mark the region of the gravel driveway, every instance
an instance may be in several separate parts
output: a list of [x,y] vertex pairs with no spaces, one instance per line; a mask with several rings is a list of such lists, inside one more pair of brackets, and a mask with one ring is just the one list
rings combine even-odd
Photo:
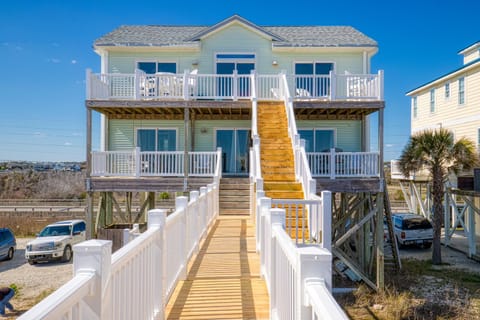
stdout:
[[44,297],[58,288],[72,278],[73,274],[73,266],[72,262],[68,263],[53,262],[45,263],[39,263],[35,265],[29,265],[25,258],[25,248],[26,244],[32,238],[17,238],[17,250],[12,260],[8,261],[0,261],[0,286],[8,286],[14,283],[18,288],[20,292],[10,301],[17,310],[13,313],[6,310],[7,315],[13,319],[25,312],[41,299],[37,297]]

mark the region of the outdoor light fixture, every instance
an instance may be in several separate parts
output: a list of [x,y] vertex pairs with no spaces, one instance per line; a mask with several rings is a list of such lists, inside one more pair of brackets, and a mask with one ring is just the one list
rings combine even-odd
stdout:
[[278,65],[278,61],[277,60],[273,60],[272,63],[273,66],[277,66]]

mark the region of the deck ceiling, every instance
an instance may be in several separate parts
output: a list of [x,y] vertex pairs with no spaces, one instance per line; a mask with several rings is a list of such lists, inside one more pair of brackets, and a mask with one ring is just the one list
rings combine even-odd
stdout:
[[[103,101],[93,100],[87,100],[86,104],[87,108],[91,109],[103,114],[111,119],[183,119],[185,107],[190,110],[190,115],[196,119],[251,119],[251,102],[247,100],[235,101],[210,101],[206,100],[198,101],[185,101],[181,100],[169,101],[159,101],[155,100],[141,101],[127,101],[107,100]],[[294,101],[294,108],[297,119],[306,120],[359,120],[368,115],[384,107],[384,101]]]

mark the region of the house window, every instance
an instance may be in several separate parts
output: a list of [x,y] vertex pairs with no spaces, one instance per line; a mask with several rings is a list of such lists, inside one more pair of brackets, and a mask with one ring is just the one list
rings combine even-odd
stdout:
[[305,152],[329,152],[331,148],[335,148],[335,131],[332,129],[305,129],[303,130],[298,130],[301,138],[305,140]]
[[313,96],[324,97],[330,95],[330,79],[328,76],[334,68],[334,63],[317,62],[315,63],[305,62],[300,63],[295,63],[296,87],[295,96]]
[[430,92],[430,112],[433,113],[435,112],[435,89],[431,89]]
[[141,151],[176,151],[176,129],[137,129],[137,147],[139,147]]
[[450,84],[448,81],[445,85],[445,97],[447,100],[450,96]]
[[480,128],[478,128],[477,131],[477,152],[479,152],[480,154]]
[[154,74],[158,72],[171,73],[176,73],[177,71],[176,63],[172,62],[138,62],[137,65],[138,69],[142,70],[143,71],[147,74]]
[[417,97],[413,97],[412,99],[413,111],[413,117],[416,118],[417,118],[418,109],[417,102]]
[[463,105],[465,101],[465,81],[464,77],[462,77],[458,79],[458,101],[459,105]]

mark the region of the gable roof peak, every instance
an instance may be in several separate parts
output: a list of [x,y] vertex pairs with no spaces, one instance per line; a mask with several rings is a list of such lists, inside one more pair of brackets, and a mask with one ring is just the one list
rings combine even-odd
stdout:
[[285,41],[284,39],[277,35],[269,31],[264,28],[259,26],[244,18],[237,14],[235,14],[230,17],[210,27],[208,27],[196,34],[187,40],[190,41],[198,41],[205,37],[234,23],[237,22],[246,26],[246,27],[264,35],[274,41]]

